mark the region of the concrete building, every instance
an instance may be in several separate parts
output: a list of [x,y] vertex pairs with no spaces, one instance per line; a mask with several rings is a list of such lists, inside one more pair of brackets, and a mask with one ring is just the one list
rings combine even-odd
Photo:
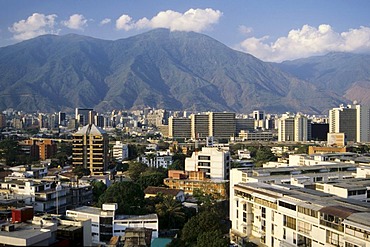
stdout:
[[168,178],[164,179],[164,184],[170,188],[184,191],[185,194],[192,195],[195,190],[199,190],[204,192],[204,193],[213,195],[217,199],[227,199],[229,192],[229,180],[220,180],[216,179],[212,180],[213,179],[206,178],[205,172],[197,172],[193,171],[191,172],[187,172],[175,170],[168,170]]
[[92,242],[95,244],[101,244],[109,242],[112,236],[124,236],[126,228],[138,227],[142,227],[154,230],[152,231],[152,239],[158,238],[158,234],[159,228],[158,218],[156,214],[144,215],[137,216],[129,215],[116,215],[117,205],[116,203],[108,203],[102,205],[102,208],[90,207],[86,206],[67,211],[66,216],[73,218],[80,218],[91,219],[91,226]]
[[82,166],[89,169],[92,175],[96,174],[100,174],[106,171],[109,162],[108,157],[109,148],[108,143],[108,137],[106,132],[93,124],[85,126],[78,131],[73,135],[73,166]]
[[2,113],[0,113],[0,129],[3,128],[7,127],[6,126],[6,115]]
[[311,189],[288,185],[278,185],[263,183],[233,183],[230,195],[230,217],[232,224],[231,233],[231,240],[239,246],[245,245],[246,241],[252,241],[261,246],[359,246],[367,247],[370,246],[370,215],[369,211],[370,207],[368,203],[342,198],[323,192]]
[[358,125],[357,112],[356,108],[350,105],[346,106],[345,108],[342,104],[340,107],[329,110],[329,133],[345,133],[346,139],[347,141],[351,141],[355,142],[357,138],[357,129]]
[[356,141],[359,142],[369,142],[370,140],[370,106],[356,105],[355,106],[356,110],[357,126],[357,132]]
[[216,139],[231,139],[229,138],[235,136],[236,132],[236,126],[235,113],[229,112],[210,112],[209,115],[209,135]]
[[192,114],[190,115],[191,123],[191,138],[194,140],[199,139],[203,139],[207,138],[210,134],[209,133],[209,116],[206,114]]
[[89,118],[90,114],[88,114],[94,110],[91,108],[76,108],[75,111],[75,119],[77,120],[77,124],[83,126],[88,125],[86,124],[91,124],[94,122],[89,122]]
[[191,120],[190,118],[176,117],[170,116],[168,122],[169,120],[168,126],[169,130],[168,137],[174,139],[190,139],[191,137]]
[[282,117],[278,119],[278,142],[292,141],[296,142],[307,141],[310,139],[311,133],[310,122],[307,117],[301,114],[302,113],[295,114],[297,115],[286,113],[288,114],[283,114],[283,116]]
[[127,144],[124,144],[120,141],[116,141],[115,145],[113,147],[113,157],[117,162],[121,162],[129,157],[129,153],[128,146]]
[[224,180],[229,180],[229,173],[231,160],[229,151],[224,151],[226,150],[216,147],[203,147],[201,151],[197,151],[193,152],[192,156],[185,159],[185,171],[189,172],[192,171],[200,171],[205,172],[206,178]]

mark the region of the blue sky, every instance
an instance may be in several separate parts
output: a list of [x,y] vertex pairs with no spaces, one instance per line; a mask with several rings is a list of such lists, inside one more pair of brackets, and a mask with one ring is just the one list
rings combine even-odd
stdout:
[[162,27],[177,31],[194,31],[206,34],[232,48],[249,53],[265,61],[282,61],[323,54],[334,51],[353,52],[370,52],[370,0],[252,0],[149,0],[0,0],[0,47],[6,46],[41,35],[50,33],[60,35],[75,33],[102,39],[115,40],[139,34],[155,28]]

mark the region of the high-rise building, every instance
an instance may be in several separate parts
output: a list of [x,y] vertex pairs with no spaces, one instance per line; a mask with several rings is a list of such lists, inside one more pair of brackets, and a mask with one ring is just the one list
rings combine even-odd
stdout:
[[80,125],[84,126],[92,123],[89,123],[89,112],[94,110],[90,108],[76,108],[75,111],[75,119],[77,119],[77,123]]
[[236,133],[239,134],[242,130],[245,131],[254,131],[255,124],[255,120],[252,118],[237,118],[235,119],[236,127]]
[[2,113],[0,113],[0,128],[2,128],[6,127],[6,115]]
[[209,135],[209,116],[206,114],[191,114],[190,118],[191,120],[191,138],[194,139],[204,139],[208,137]]
[[90,169],[91,174],[100,174],[104,172],[107,168],[108,164],[108,136],[106,132],[100,128],[93,124],[90,124],[85,126],[78,131],[73,135],[73,166],[82,166],[86,168]]
[[290,141],[294,141],[294,117],[288,114],[284,114],[278,121],[278,140],[279,142]]
[[64,126],[66,123],[66,113],[64,112],[58,112],[58,125]]
[[368,106],[356,105],[357,123],[357,132],[356,141],[359,142],[369,142],[370,140],[370,107]]
[[210,112],[209,115],[209,135],[214,137],[216,139],[228,139],[231,137],[236,135],[236,128],[235,113],[229,112]]
[[116,161],[121,162],[127,158],[129,157],[129,153],[128,146],[127,144],[124,144],[120,141],[116,141],[116,143],[113,147],[113,157]]
[[289,114],[283,114],[283,116],[279,119],[278,120],[278,141],[293,141],[298,142],[303,141],[307,141],[310,139],[311,133],[310,122],[307,117],[299,113],[295,115],[291,114],[287,113]]
[[346,139],[348,141],[356,141],[357,135],[357,126],[358,128],[357,119],[357,109],[351,105],[346,106],[345,108],[342,104],[340,107],[329,110],[329,132],[332,133],[345,133]]
[[190,139],[191,137],[191,120],[190,118],[186,118],[176,117],[171,116],[169,119],[169,123],[168,125],[169,129],[169,133],[168,135],[169,137],[174,139],[181,138],[185,138]]

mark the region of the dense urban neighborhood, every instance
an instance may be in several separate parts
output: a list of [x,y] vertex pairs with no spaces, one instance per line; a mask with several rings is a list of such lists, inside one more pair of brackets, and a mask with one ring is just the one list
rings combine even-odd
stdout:
[[245,115],[233,112],[190,112],[148,108],[132,111],[117,110],[102,113],[86,108],[76,108],[74,113],[29,113],[8,109],[0,113],[0,158],[1,168],[0,193],[1,219],[0,244],[8,246],[31,245],[67,246],[257,246],[262,245],[279,246],[369,246],[370,237],[370,200],[369,107],[354,104],[331,109],[327,115],[309,115],[302,113],[271,114],[259,109]]

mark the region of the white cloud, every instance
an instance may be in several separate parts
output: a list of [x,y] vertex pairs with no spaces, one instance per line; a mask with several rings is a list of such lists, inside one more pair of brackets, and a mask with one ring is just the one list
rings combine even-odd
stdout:
[[75,14],[71,16],[70,17],[68,20],[64,21],[62,21],[62,24],[67,27],[71,29],[79,30],[83,30],[87,25],[87,20],[83,15],[79,14]]
[[194,31],[199,32],[209,28],[212,25],[217,23],[222,15],[222,12],[218,10],[214,10],[210,8],[204,9],[190,9],[184,13],[180,13],[172,10],[162,11],[155,16],[151,19],[143,18],[137,21],[133,21],[131,17],[127,15],[123,15],[117,19],[116,24],[116,28],[120,30],[122,29],[127,31],[133,29],[156,28],[168,28],[172,31]]
[[57,15],[53,14],[49,15],[46,15],[38,13],[34,13],[25,20],[21,20],[13,24],[9,29],[10,32],[14,33],[13,38],[20,41],[30,39],[40,35],[49,34],[56,34],[60,31],[54,30],[55,20]]
[[111,22],[111,19],[107,18],[103,19],[100,23],[100,25],[105,25]]
[[238,28],[238,30],[241,34],[245,35],[249,34],[253,32],[253,28],[252,27],[248,27],[244,25],[240,25]]
[[237,48],[238,49],[251,54],[265,61],[271,61],[278,62],[317,55],[321,55],[330,52],[357,52],[370,51],[370,28],[362,26],[357,29],[351,29],[347,32],[338,33],[334,31],[330,25],[323,24],[316,28],[305,24],[301,29],[291,30],[286,37],[280,37],[274,42],[268,44],[268,36],[260,38],[253,37],[246,39],[239,44]]

